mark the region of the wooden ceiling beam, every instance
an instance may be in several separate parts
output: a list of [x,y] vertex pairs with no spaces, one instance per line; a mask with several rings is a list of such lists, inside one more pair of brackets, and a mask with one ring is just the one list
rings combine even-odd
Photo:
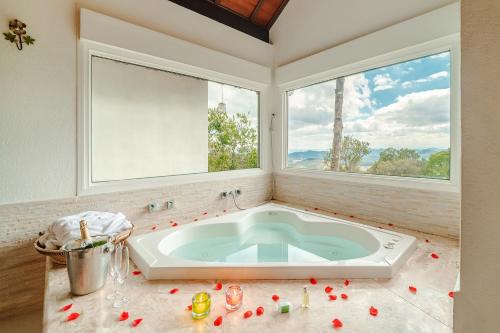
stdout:
[[230,11],[225,9],[217,4],[219,0],[199,0],[195,1],[189,0],[169,0],[172,2],[210,18],[235,29],[252,36],[265,42],[269,43],[269,31],[264,27],[258,26],[247,19]]
[[273,15],[270,21],[267,23],[266,28],[269,31],[279,16],[282,12],[285,7],[289,1],[290,0],[282,0],[281,4],[280,5]]
[[263,3],[264,3],[264,0],[259,0],[257,4],[252,12],[252,13],[250,17],[250,21],[254,23],[255,23],[255,18],[259,12]]

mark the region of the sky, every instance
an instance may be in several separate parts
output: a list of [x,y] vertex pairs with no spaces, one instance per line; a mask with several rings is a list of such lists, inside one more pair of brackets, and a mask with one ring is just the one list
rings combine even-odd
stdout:
[[229,115],[233,115],[237,113],[243,113],[247,115],[251,122],[252,127],[258,129],[258,117],[259,97],[257,92],[250,90],[229,85],[208,81],[208,108],[216,108],[222,100],[226,105],[226,111]]
[[[444,52],[410,61],[347,76],[344,85],[343,118],[343,136],[349,135],[361,140],[369,142],[371,148],[438,148],[445,149],[450,147],[450,52]],[[336,80],[325,82],[288,92],[289,152],[309,150],[328,150],[331,146],[333,135],[333,127]]]

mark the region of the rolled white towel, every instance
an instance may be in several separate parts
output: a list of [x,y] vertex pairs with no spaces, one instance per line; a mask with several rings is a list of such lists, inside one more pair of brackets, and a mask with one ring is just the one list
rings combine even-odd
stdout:
[[88,211],[77,214],[61,218],[51,224],[48,229],[49,234],[42,245],[48,248],[60,247],[70,241],[80,238],[80,222],[82,219],[86,220],[88,229],[91,236],[100,235],[108,235],[112,236],[131,228],[132,224],[127,220],[124,214],[120,213],[115,213],[91,211]]

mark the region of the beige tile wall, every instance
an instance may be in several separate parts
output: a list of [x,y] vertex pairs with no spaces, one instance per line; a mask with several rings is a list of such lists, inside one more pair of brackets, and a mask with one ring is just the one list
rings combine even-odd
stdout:
[[[221,214],[223,210],[234,211],[234,206],[230,200],[221,200],[219,196],[221,191],[237,187],[242,189],[243,195],[237,200],[242,207],[251,207],[271,198],[271,175],[233,179],[223,181],[196,183],[171,186],[154,189],[70,198],[66,199],[5,205],[0,206],[0,318],[6,317],[41,308],[43,299],[45,259],[34,250],[32,244],[40,231],[45,230],[49,224],[57,218],[86,210],[121,211],[141,230],[150,229],[153,224],[159,224],[159,228],[169,227],[169,220],[176,220],[179,224],[193,222],[194,218],[202,219]],[[176,209],[148,213],[147,204],[152,201],[164,202],[168,199],[175,199]]]
[[320,208],[324,210],[336,212],[348,216],[352,215],[365,220],[389,224],[390,223],[407,228],[444,236],[458,237],[460,224],[460,194],[456,193],[409,189],[405,188],[329,180],[293,175],[279,175],[275,176],[276,192],[274,198],[282,201]]

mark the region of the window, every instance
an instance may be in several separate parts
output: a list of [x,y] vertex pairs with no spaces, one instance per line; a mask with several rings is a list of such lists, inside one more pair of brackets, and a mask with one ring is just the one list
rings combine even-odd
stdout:
[[450,180],[450,73],[450,52],[446,51],[412,60],[366,71],[286,92],[286,101],[288,120],[288,136],[287,167],[331,171],[392,176],[433,178]]
[[91,60],[90,129],[91,144],[91,179],[93,183],[121,180],[255,168],[259,168],[259,92],[251,90],[157,69],[92,55]]

